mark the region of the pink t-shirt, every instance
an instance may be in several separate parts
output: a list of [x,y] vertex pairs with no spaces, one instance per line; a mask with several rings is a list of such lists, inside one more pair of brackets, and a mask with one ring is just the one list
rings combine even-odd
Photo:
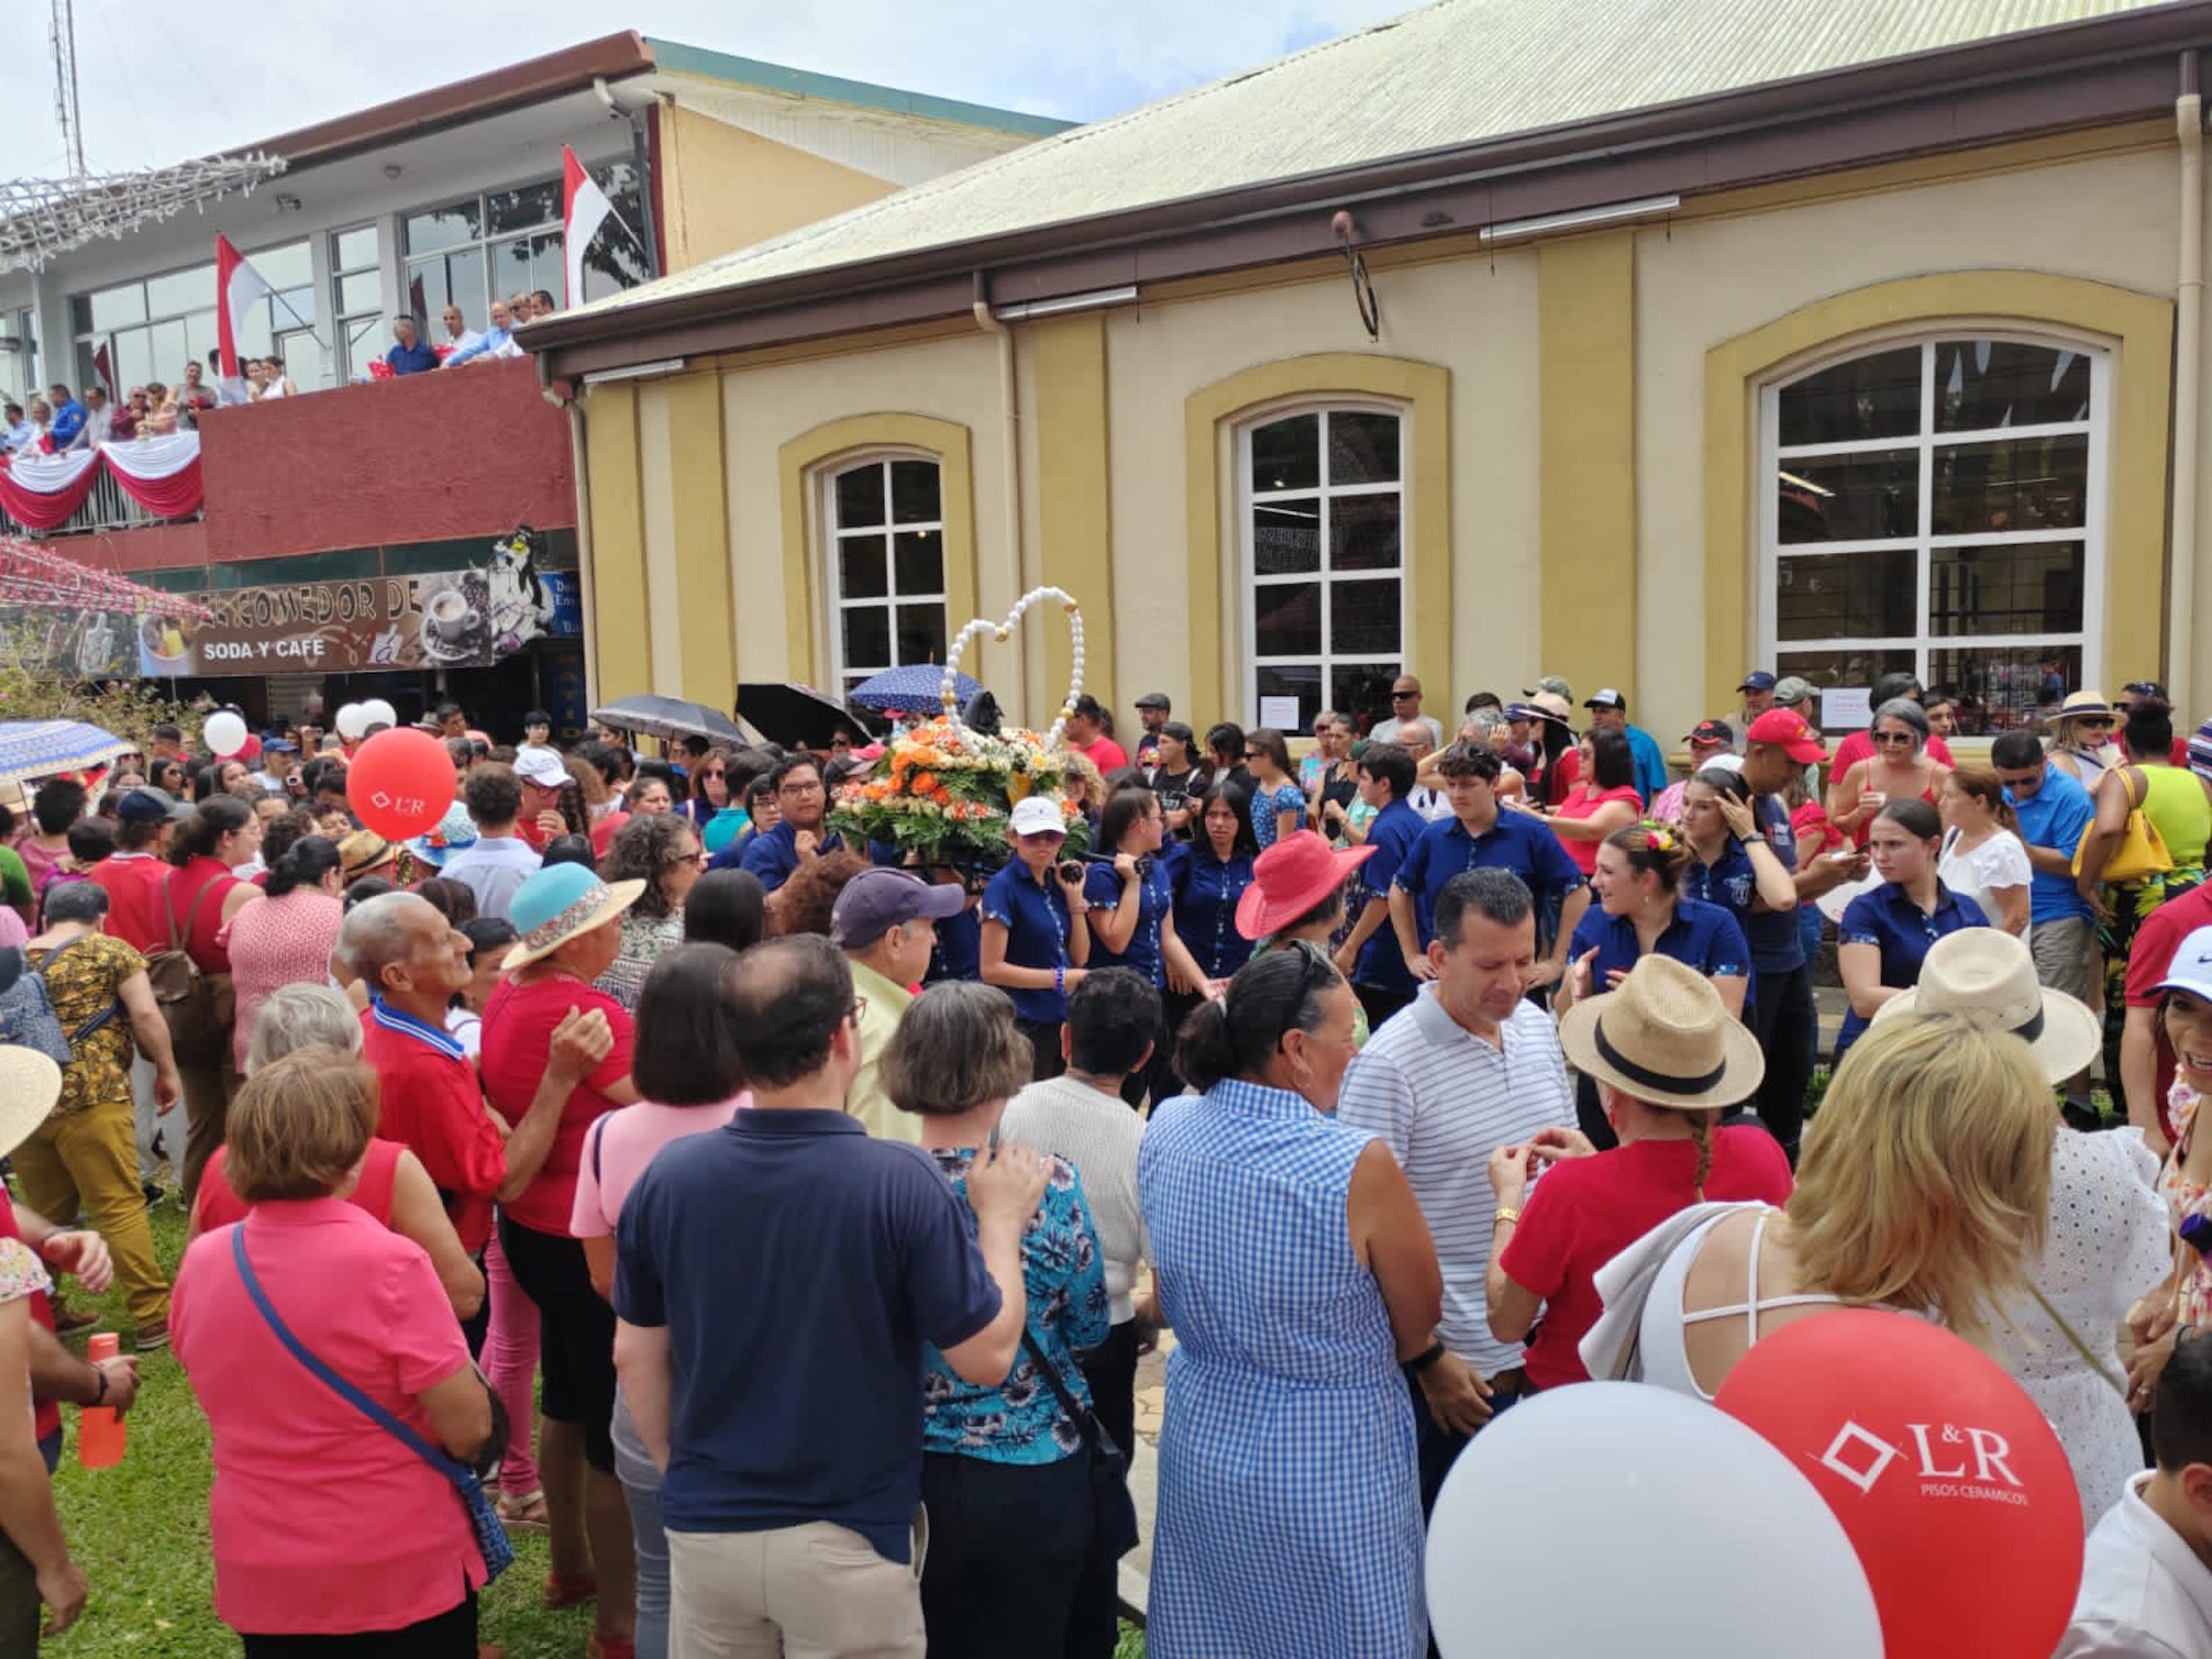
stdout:
[[611,1236],[629,1191],[660,1149],[677,1140],[722,1127],[750,1103],[748,1091],[728,1101],[710,1105],[677,1107],[642,1101],[605,1115],[594,1124],[586,1137],[569,1231],[577,1238]]
[[[204,1234],[188,1247],[175,1278],[170,1324],[175,1352],[210,1424],[215,1479],[209,1506],[218,1616],[234,1631],[260,1634],[331,1634],[397,1629],[449,1610],[486,1576],[462,1502],[442,1474],[305,1370],[274,1334],[250,1297],[232,1260],[234,1226]],[[439,1439],[416,1397],[470,1364],[467,1346],[427,1254],[350,1203],[325,1199],[260,1204],[243,1224],[249,1256],[269,1300],[302,1345],[435,1446]]]

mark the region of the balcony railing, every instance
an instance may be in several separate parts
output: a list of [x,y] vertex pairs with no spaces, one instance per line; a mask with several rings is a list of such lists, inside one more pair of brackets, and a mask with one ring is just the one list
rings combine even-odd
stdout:
[[112,477],[103,471],[96,477],[86,498],[76,512],[58,527],[42,531],[20,524],[0,506],[0,533],[39,539],[143,527],[168,522],[187,521],[203,516],[198,511],[185,516],[184,520],[164,520],[132,500]]

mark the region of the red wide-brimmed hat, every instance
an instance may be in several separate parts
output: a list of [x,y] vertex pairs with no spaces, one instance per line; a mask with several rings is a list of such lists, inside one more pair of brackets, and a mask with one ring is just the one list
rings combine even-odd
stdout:
[[1352,872],[1377,849],[1371,845],[1333,850],[1325,838],[1313,830],[1300,830],[1285,836],[1260,854],[1254,866],[1254,879],[1239,899],[1235,920],[1240,934],[1254,941],[1267,937],[1314,908],[1349,878]]

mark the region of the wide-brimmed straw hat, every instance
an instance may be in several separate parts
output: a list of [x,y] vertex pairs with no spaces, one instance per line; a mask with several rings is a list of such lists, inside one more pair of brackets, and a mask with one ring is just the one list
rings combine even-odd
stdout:
[[63,1081],[60,1067],[45,1054],[19,1045],[0,1046],[0,1157],[7,1156],[46,1121],[59,1097]]
[[511,972],[549,955],[569,939],[624,913],[636,900],[647,884],[641,878],[605,883],[589,867],[576,863],[547,866],[530,876],[517,890],[510,904],[509,920],[520,936],[501,961],[501,972]]
[[1299,830],[1283,837],[1260,854],[1253,866],[1253,880],[1238,900],[1235,920],[1239,933],[1248,939],[1263,939],[1309,912],[1342,886],[1358,866],[1379,849],[1372,844],[1334,850],[1324,837],[1313,830]]
[[1692,1109],[1721,1109],[1749,1098],[1763,1079],[1765,1064],[1757,1038],[1728,1011],[1711,981],[1672,957],[1650,955],[1641,957],[1617,989],[1576,1002],[1560,1019],[1559,1036],[1567,1059],[1579,1072],[1650,1105]]
[[1975,927],[1947,935],[1929,947],[1917,985],[1892,997],[1876,1011],[1875,1021],[1916,1014],[1954,1016],[1985,1029],[2011,1033],[2028,1042],[2048,1079],[2063,1083],[2089,1065],[2103,1046],[2100,1018],[2075,997],[2041,986],[2028,945],[2018,938],[1993,927]]
[[374,831],[364,829],[349,832],[337,843],[343,880],[349,882],[394,860],[397,850],[393,844]]
[[2047,720],[2046,725],[2054,731],[2066,720],[2085,717],[2114,718],[2115,710],[2102,693],[2094,690],[2084,689],[2069,694],[2063,700],[2058,711]]

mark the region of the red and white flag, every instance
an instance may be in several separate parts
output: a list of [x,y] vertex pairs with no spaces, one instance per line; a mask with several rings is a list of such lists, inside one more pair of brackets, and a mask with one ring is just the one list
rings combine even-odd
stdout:
[[94,351],[92,359],[97,381],[111,403],[116,400],[117,392],[112,371],[109,342],[102,342]]
[[605,222],[615,217],[612,204],[567,145],[563,144],[564,213],[563,225],[566,292],[564,304],[572,307],[583,302],[584,256],[591,242]]
[[216,240],[216,270],[219,295],[217,322],[221,376],[234,380],[240,374],[237,340],[244,328],[248,311],[254,302],[276,292],[273,288],[223,235],[218,234]]

